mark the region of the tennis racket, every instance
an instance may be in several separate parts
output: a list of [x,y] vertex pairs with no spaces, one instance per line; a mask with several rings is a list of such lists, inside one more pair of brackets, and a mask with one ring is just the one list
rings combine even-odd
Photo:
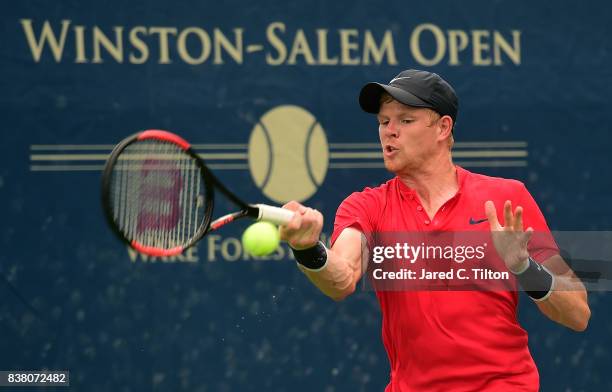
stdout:
[[[153,256],[171,256],[180,254],[210,232],[241,218],[267,221],[279,225],[288,223],[295,213],[286,209],[262,204],[247,204],[227,189],[206,166],[204,161],[194,152],[189,143],[176,134],[160,130],[146,130],[127,137],[114,148],[105,165],[102,176],[102,204],[105,216],[112,230],[125,242],[139,252]],[[238,207],[238,211],[212,220],[215,188],[222,193]]]

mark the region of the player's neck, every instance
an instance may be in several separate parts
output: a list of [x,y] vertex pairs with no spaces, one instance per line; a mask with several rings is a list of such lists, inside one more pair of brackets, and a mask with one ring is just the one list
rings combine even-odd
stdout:
[[441,159],[422,164],[418,169],[412,170],[409,173],[397,174],[401,181],[416,192],[424,208],[430,212],[434,212],[456,194],[459,188],[456,169],[451,159]]

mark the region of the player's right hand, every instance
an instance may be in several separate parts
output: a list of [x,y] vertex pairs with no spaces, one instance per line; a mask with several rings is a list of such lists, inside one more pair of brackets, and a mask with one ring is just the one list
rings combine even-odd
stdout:
[[323,216],[319,211],[302,205],[296,201],[290,201],[282,207],[295,212],[293,219],[287,224],[280,226],[280,232],[281,240],[285,241],[294,249],[305,249],[315,246],[319,240],[323,225]]

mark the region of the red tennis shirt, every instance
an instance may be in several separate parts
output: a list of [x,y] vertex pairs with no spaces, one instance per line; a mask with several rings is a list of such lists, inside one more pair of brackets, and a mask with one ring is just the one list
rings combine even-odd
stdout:
[[[527,332],[517,322],[517,291],[376,291],[382,314],[382,338],[390,363],[391,372],[386,392],[441,391],[539,391],[539,375],[528,348]],[[541,211],[523,184],[519,181],[478,175],[457,166],[459,192],[441,207],[434,217],[427,216],[415,191],[405,185],[396,177],[375,188],[367,188],[346,198],[337,210],[332,239],[332,244],[346,227],[356,228],[371,238],[371,234],[379,232],[434,231],[490,231],[488,222],[475,223],[485,218],[484,205],[487,200],[493,200],[503,225],[503,203],[511,199],[513,207],[523,206],[525,227],[531,226],[537,232],[550,233]],[[558,253],[554,240],[536,240],[535,235],[528,245],[531,257],[541,262]]]

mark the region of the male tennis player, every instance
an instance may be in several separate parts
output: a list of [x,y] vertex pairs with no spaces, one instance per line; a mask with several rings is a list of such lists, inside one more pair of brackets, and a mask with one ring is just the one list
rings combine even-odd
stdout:
[[[351,194],[339,207],[336,215],[331,249],[326,249],[319,239],[324,219],[319,212],[293,201],[284,207],[298,212],[290,224],[281,228],[281,236],[292,247],[300,269],[327,296],[339,301],[352,293],[362,275],[362,237],[366,238],[371,248],[372,233],[390,232],[471,231],[479,227],[492,238],[498,256],[542,312],[551,319],[576,331],[584,331],[590,317],[586,291],[560,257],[554,241],[535,238],[534,233],[550,233],[545,220],[534,200],[521,182],[475,174],[453,164],[451,150],[459,101],[452,87],[435,73],[406,69],[386,84],[368,83],[362,88],[359,99],[362,109],[377,116],[385,168],[397,176],[379,186]],[[527,334],[517,322],[517,291],[380,291],[376,293],[381,307],[383,341],[390,361],[391,373],[386,392],[437,391],[538,391],[539,376],[527,344]]]

